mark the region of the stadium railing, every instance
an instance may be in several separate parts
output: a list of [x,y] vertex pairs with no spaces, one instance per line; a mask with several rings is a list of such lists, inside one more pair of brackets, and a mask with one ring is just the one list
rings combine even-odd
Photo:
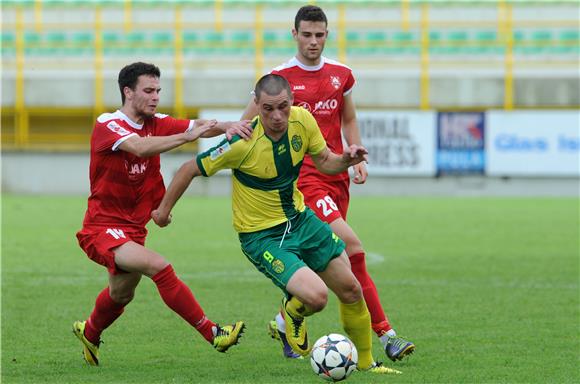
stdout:
[[[173,114],[182,117],[196,115],[199,106],[183,104],[183,64],[189,61],[214,63],[221,60],[232,67],[253,65],[256,78],[268,69],[266,61],[277,62],[294,54],[295,44],[290,33],[292,17],[297,5],[290,1],[166,1],[161,5],[155,1],[26,0],[2,2],[4,7],[1,40],[3,69],[14,74],[15,92],[13,105],[2,105],[2,145],[20,148],[42,147],[54,142],[56,133],[63,148],[85,147],[94,116],[107,109],[103,89],[104,74],[109,60],[139,57],[165,58],[172,63],[175,80]],[[539,66],[547,71],[554,63],[570,67],[577,66],[580,49],[578,22],[576,16],[551,12],[555,6],[569,7],[572,1],[537,2],[533,1],[475,1],[471,2],[398,0],[394,1],[320,1],[316,3],[326,8],[333,28],[325,53],[347,63],[356,60],[358,69],[375,68],[383,63],[406,65],[411,61],[420,67],[421,90],[418,108],[429,109],[431,105],[429,90],[431,72],[438,67],[461,68],[484,63],[504,70],[504,109],[514,109],[513,67]],[[94,104],[80,107],[29,105],[25,102],[25,81],[31,72],[58,70],[60,68],[84,71],[94,78]],[[46,128],[42,121],[56,113],[64,120],[58,132]],[[475,16],[468,11],[473,7],[484,11]],[[78,126],[88,127],[79,131]]]

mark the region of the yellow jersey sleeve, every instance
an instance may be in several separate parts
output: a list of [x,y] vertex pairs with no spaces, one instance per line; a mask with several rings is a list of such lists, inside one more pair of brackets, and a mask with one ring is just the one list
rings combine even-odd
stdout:
[[199,168],[203,176],[209,177],[221,170],[226,169],[236,169],[241,162],[246,151],[245,141],[236,136],[230,141],[225,139],[217,145],[202,153],[198,154],[196,161]]

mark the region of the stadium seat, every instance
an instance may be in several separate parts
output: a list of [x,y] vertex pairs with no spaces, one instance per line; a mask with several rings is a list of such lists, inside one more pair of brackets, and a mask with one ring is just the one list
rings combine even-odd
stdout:
[[72,34],[71,41],[71,45],[68,51],[73,54],[94,54],[94,34],[91,32],[77,32]]
[[154,32],[151,37],[151,43],[146,45],[149,49],[147,50],[151,53],[160,54],[173,54],[174,50],[174,35],[172,31],[161,31],[159,32]]
[[580,51],[580,34],[579,30],[575,29],[576,30],[563,30],[559,32],[557,44],[554,47],[554,53],[571,54],[578,55]]
[[393,44],[389,48],[389,52],[396,53],[410,53],[415,54],[419,53],[420,49],[420,44],[419,37],[415,34],[411,32],[401,31],[397,31],[392,34],[392,38]]
[[473,48],[475,53],[481,53],[494,54],[503,53],[503,48],[500,43],[497,35],[496,31],[490,30],[480,30],[475,33],[475,42],[476,44]]
[[3,31],[1,35],[0,34],[1,46],[2,56],[6,56],[11,55],[15,53],[15,34],[8,32]]
[[254,53],[254,37],[252,32],[248,31],[235,31],[231,34],[231,38],[228,45],[228,50],[234,53]]
[[42,49],[41,45],[42,39],[40,34],[35,32],[28,31],[24,33],[25,54],[36,55],[42,53]]
[[197,33],[197,32],[189,30],[182,32],[183,46],[185,54],[186,53],[191,53],[195,52],[198,46],[199,42],[199,37]]

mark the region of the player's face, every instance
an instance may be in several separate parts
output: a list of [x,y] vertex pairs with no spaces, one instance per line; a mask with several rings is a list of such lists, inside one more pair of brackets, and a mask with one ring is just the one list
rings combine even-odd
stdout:
[[294,38],[297,42],[298,53],[297,54],[299,60],[305,64],[310,65],[315,65],[319,64],[320,60],[328,34],[325,22],[300,21],[298,30],[293,30],[292,33]]
[[262,92],[259,99],[254,99],[258,108],[260,119],[267,135],[271,138],[277,140],[285,133],[288,128],[288,121],[293,100],[286,90],[282,90],[281,94],[275,95],[269,95],[264,92]]
[[126,97],[126,104],[128,103],[131,109],[136,116],[144,118],[152,117],[156,112],[159,101],[159,95],[161,90],[159,82],[159,78],[152,76],[142,75],[138,77],[138,81],[134,90],[127,88]]

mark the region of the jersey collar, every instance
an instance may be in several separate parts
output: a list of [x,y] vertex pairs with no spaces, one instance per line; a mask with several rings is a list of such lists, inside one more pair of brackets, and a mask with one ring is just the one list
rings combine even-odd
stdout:
[[326,61],[326,57],[322,56],[319,64],[314,66],[310,66],[306,65],[301,62],[295,57],[292,59],[293,63],[302,69],[306,71],[317,71],[321,69],[324,65]]
[[132,121],[129,117],[119,110],[118,110],[114,113],[116,114],[120,117],[119,118],[123,120],[133,128],[136,129],[140,130],[143,128],[143,124],[138,124]]

